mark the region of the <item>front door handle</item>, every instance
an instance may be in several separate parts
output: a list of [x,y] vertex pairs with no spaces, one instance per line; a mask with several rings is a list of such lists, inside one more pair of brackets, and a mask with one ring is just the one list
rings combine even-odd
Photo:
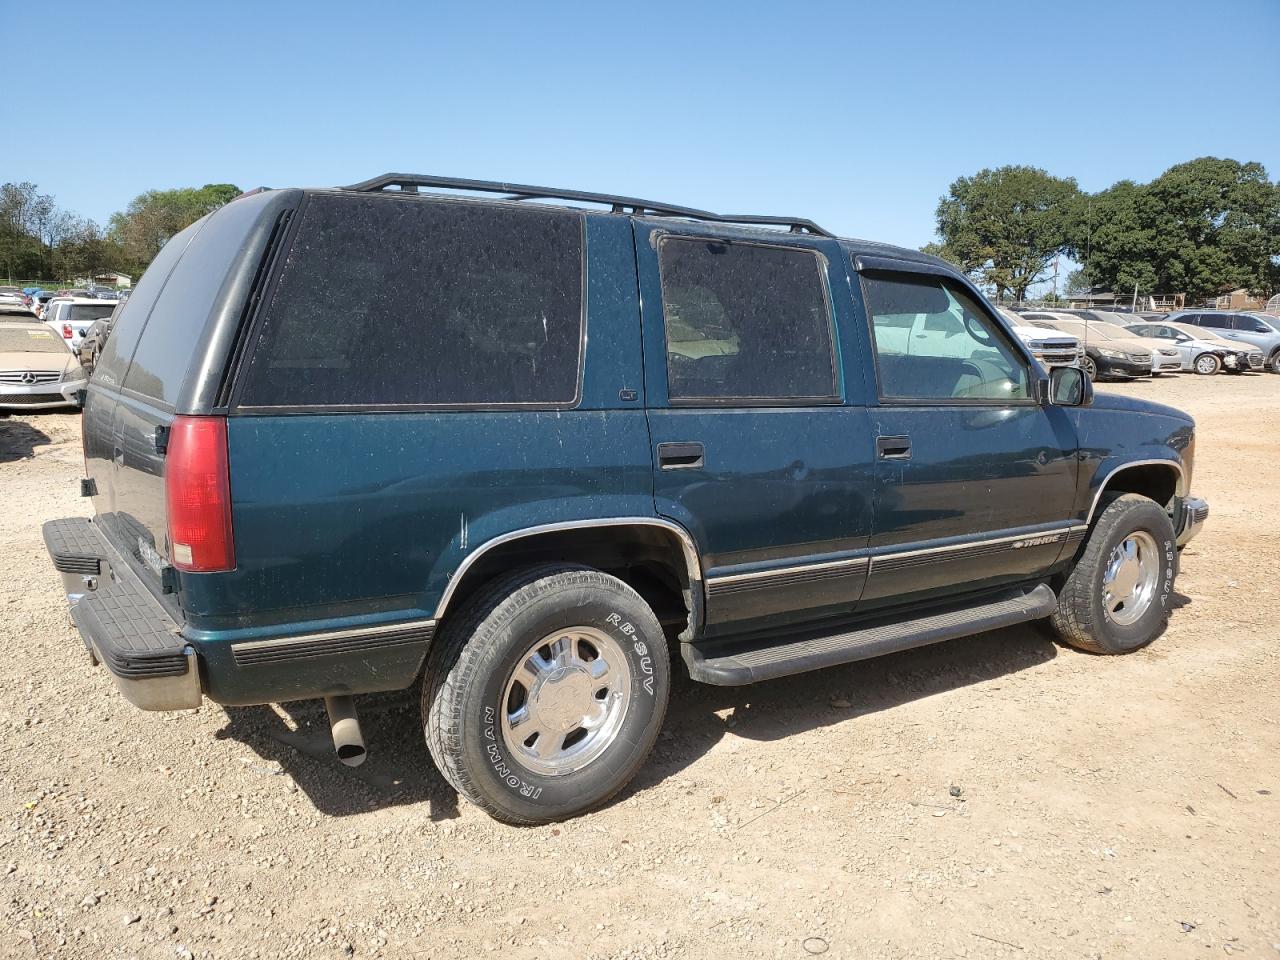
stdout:
[[704,465],[704,445],[700,442],[665,442],[658,444],[657,448],[659,467],[663,470],[692,469],[701,469]]
[[876,448],[879,459],[884,460],[911,460],[911,442],[908,436],[882,436],[876,438]]

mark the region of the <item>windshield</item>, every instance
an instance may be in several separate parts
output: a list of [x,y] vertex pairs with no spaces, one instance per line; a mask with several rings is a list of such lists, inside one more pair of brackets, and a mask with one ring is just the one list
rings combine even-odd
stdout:
[[64,354],[69,353],[69,349],[60,338],[54,335],[51,331],[25,328],[15,329],[0,329],[0,353],[21,352]]
[[115,302],[104,302],[100,304],[71,304],[69,317],[63,318],[72,321],[90,321],[109,316],[115,308]]

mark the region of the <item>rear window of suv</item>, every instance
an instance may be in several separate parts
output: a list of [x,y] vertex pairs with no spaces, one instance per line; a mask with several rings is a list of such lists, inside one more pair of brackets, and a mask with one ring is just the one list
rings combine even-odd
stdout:
[[382,197],[319,195],[309,200],[257,332],[238,403],[248,407],[415,406],[569,406],[577,400],[583,344],[583,217],[570,211],[482,203]]

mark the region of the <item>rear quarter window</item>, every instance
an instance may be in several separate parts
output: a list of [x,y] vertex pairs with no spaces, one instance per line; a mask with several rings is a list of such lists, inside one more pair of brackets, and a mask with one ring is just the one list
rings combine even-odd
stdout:
[[310,198],[260,324],[240,388],[239,404],[248,407],[420,406],[569,406],[577,399],[583,343],[583,216],[570,211],[482,203],[370,196],[318,195]]
[[202,342],[204,328],[218,304],[223,286],[261,212],[260,207],[249,202],[232,202],[207,217],[202,228],[193,236],[160,292],[151,311],[124,382],[125,388],[167,406],[173,405],[197,350]]
[[146,324],[147,319],[174,267],[204,221],[199,221],[173,237],[161,250],[140,279],[129,298],[122,307],[113,330],[94,369],[93,380],[109,386],[118,387],[122,385],[128,365]]

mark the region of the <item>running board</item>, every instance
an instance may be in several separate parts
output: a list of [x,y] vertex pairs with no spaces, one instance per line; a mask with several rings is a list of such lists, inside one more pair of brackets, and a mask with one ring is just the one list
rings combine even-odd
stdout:
[[704,644],[681,643],[682,656],[693,680],[719,686],[737,686],[879,656],[1049,616],[1056,610],[1057,598],[1049,585],[1041,584],[1032,588],[1021,588],[982,598],[943,606],[931,606],[926,612],[906,620],[901,614],[875,618],[854,629],[823,636],[762,638],[719,640]]

